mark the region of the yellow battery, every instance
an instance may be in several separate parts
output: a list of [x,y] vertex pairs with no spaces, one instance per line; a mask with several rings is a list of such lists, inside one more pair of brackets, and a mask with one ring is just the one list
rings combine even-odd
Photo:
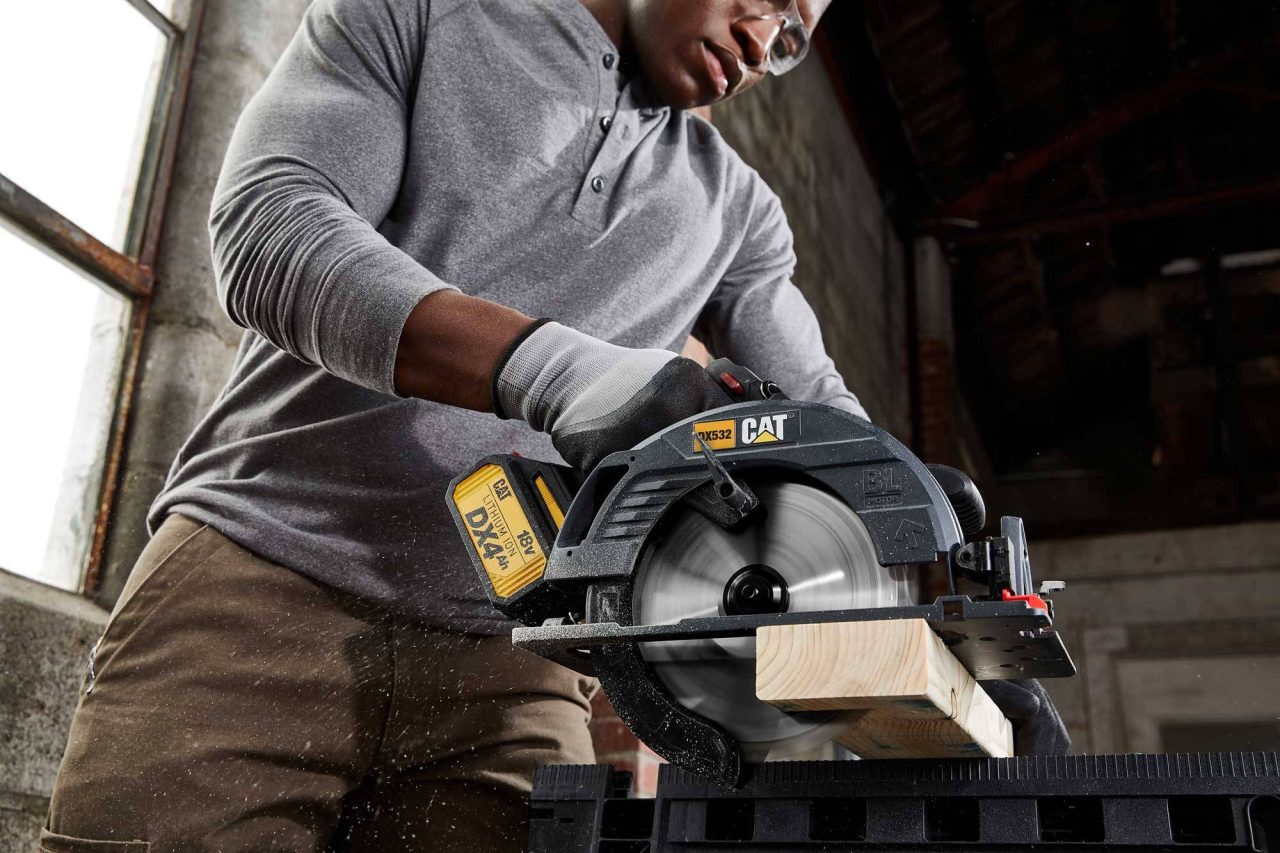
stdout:
[[[456,485],[452,493],[452,499],[469,535],[471,543],[498,598],[508,598],[542,577],[546,564],[546,557],[509,475],[500,465],[490,463],[483,465]],[[554,517],[558,515],[557,523],[564,518],[548,489],[544,496]]]

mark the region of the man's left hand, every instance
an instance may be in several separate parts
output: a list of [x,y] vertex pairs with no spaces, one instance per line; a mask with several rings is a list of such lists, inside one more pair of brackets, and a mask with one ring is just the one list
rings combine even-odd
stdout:
[[1056,708],[1039,681],[1033,680],[982,681],[982,687],[1013,725],[1016,755],[1067,755],[1070,750],[1070,737]]

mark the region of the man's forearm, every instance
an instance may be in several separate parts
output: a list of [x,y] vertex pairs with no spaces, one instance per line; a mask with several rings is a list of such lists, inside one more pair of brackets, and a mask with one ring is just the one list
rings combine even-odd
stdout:
[[434,292],[423,299],[409,316],[400,338],[395,365],[395,389],[402,394],[478,411],[491,411],[490,379],[498,362],[518,336],[534,321],[520,312],[496,303],[450,290]]

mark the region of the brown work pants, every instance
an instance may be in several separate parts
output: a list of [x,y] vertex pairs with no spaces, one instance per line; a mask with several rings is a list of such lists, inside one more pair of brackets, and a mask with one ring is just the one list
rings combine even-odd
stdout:
[[593,681],[511,646],[509,638],[450,633],[392,617],[256,556],[205,525],[171,515],[141,555],[99,645],[73,723],[40,848],[48,853],[150,851],[502,851],[526,848],[528,794],[534,769],[543,763],[591,763],[594,759],[587,726]]

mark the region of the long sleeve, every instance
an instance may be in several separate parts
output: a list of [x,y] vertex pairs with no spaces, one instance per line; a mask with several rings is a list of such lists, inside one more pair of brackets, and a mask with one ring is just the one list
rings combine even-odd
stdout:
[[753,181],[744,205],[751,213],[742,247],[701,315],[697,331],[714,354],[729,358],[778,383],[791,398],[829,405],[870,419],[857,397],[848,389],[823,345],[822,334],[814,311],[792,281],[796,263],[792,235],[778,198],[758,180]]
[[389,394],[393,393],[396,348],[406,319],[424,296],[449,286],[384,238],[375,227],[388,216],[398,195],[406,154],[409,114],[424,42],[429,0],[320,0],[310,8],[298,33],[238,122],[214,195],[210,225],[218,294],[230,318],[298,358],[355,383]]

